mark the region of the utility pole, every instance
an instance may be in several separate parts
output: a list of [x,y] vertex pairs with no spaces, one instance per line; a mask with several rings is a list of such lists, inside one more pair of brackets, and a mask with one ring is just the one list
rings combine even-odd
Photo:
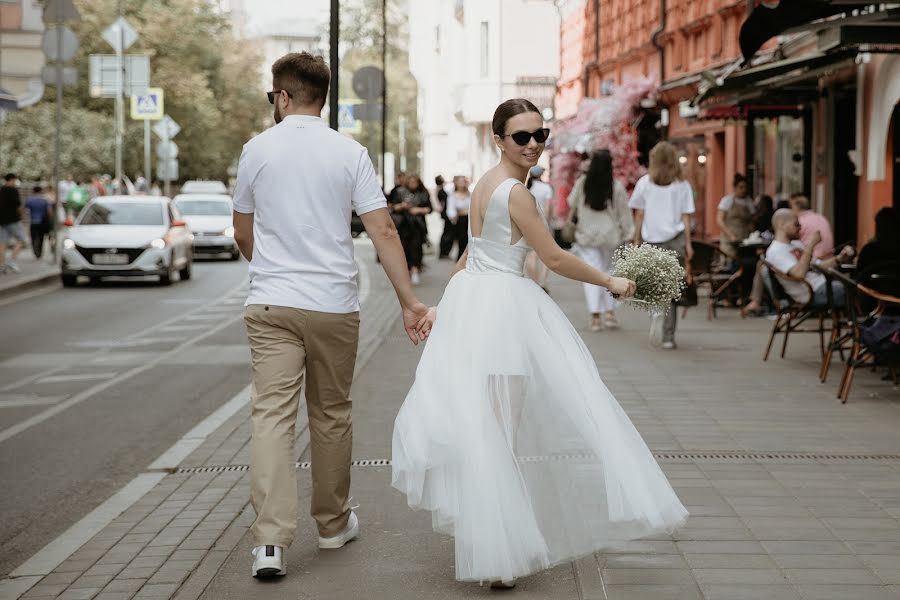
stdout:
[[382,182],[386,182],[386,164],[387,142],[386,138],[387,130],[387,29],[387,0],[382,0],[382,48],[383,52],[382,61],[382,102],[381,125],[382,132],[381,141],[381,160]]
[[[123,23],[119,20],[119,39],[116,48],[116,52],[118,65],[117,90],[115,108],[116,127],[115,136],[116,145],[115,154],[115,176],[117,193],[124,194],[123,163],[124,112],[124,92],[125,74],[124,51],[124,38],[125,30]],[[117,13],[120,20],[123,15],[123,0],[117,0]]]
[[[61,196],[59,185],[61,178],[61,137],[63,102],[63,82],[62,78],[63,64],[61,55],[56,62],[56,97],[55,120],[56,129],[55,133],[54,152],[53,186],[56,196],[56,202],[52,222],[54,230],[53,235],[54,242],[59,238],[60,223],[58,218],[59,210],[64,204],[66,199]],[[55,23],[57,35],[57,48],[62,49],[63,31],[63,2],[56,2]],[[52,255],[55,262],[58,247],[58,243],[52,243],[51,247]]]
[[336,131],[338,130],[339,92],[339,34],[340,20],[339,16],[340,6],[339,0],[331,0],[330,17],[330,63],[331,73],[329,97],[329,126]]

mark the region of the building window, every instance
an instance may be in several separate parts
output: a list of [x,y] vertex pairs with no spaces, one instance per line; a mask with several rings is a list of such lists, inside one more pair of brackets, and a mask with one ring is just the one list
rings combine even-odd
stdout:
[[481,77],[485,78],[488,76],[489,66],[489,23],[486,21],[482,21],[480,29],[481,37],[481,42],[480,46],[481,50]]

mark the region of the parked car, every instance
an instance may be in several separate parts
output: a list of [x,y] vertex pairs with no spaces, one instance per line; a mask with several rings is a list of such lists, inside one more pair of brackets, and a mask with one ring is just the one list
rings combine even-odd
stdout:
[[226,186],[223,182],[219,181],[191,180],[184,183],[180,190],[180,194],[228,194],[228,190]]
[[173,201],[193,233],[193,251],[195,255],[205,255],[216,256],[227,254],[231,260],[237,260],[240,256],[240,250],[234,239],[234,229],[232,225],[232,200],[230,196],[219,194],[179,194]]
[[193,260],[191,231],[169,198],[148,196],[108,196],[97,198],[88,203],[74,222],[66,221],[68,229],[63,240],[63,250],[61,260],[62,284],[67,287],[76,285],[78,276],[86,276],[94,281],[104,277],[129,277],[158,276],[163,285],[171,284],[177,271],[181,280],[190,280]]

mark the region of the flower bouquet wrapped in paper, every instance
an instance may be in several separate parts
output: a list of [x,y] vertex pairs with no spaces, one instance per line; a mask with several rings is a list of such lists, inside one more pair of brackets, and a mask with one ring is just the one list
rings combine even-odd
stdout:
[[636,308],[651,313],[666,313],[672,302],[679,299],[685,286],[685,271],[680,264],[676,252],[645,243],[639,246],[627,245],[619,247],[614,253],[612,275],[627,278],[637,283],[635,295],[627,300]]

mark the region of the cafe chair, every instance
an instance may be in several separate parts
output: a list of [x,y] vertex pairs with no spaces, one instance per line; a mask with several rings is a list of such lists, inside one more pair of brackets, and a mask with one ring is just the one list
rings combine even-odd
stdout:
[[[830,291],[832,283],[837,280],[843,284],[846,296],[846,305],[842,307],[832,307],[832,325],[830,339],[826,345],[820,369],[819,379],[824,384],[827,380],[834,353],[839,353],[842,361],[846,361],[845,352],[851,352],[856,329],[866,316],[864,312],[860,310],[859,297],[857,290],[857,282],[847,275],[836,269],[828,269],[820,271],[826,276]],[[832,300],[833,296],[829,293],[829,304],[833,304]]]
[[900,353],[897,349],[889,350],[867,341],[864,328],[871,327],[879,319],[896,318],[900,317],[900,297],[881,293],[861,284],[855,284],[855,289],[860,300],[867,299],[874,301],[876,305],[875,309],[868,315],[864,321],[857,323],[852,332],[853,337],[850,355],[846,362],[843,376],[839,387],[837,396],[843,404],[847,402],[856,369],[868,365],[880,365],[888,367],[895,386],[897,382],[897,372],[900,367]]
[[693,241],[692,245],[694,254],[691,260],[691,268],[693,277],[698,289],[705,286],[708,290],[707,308],[708,312],[708,320],[715,318],[717,308],[724,307],[726,299],[731,301],[733,306],[739,306],[743,295],[743,287],[741,280],[743,273],[743,267],[738,267],[736,271],[731,271],[728,267],[736,262],[735,257],[721,250],[720,246],[704,241]]
[[[832,311],[831,306],[816,307],[812,305],[813,289],[805,279],[794,277],[780,271],[767,261],[762,260],[761,264],[764,269],[764,281],[777,313],[764,355],[764,361],[767,361],[776,336],[782,333],[784,337],[781,352],[781,358],[785,357],[789,334],[794,333],[818,333],[820,342],[820,353],[824,358],[825,352],[825,333],[831,329],[825,326],[826,320],[830,320]],[[806,286],[809,293],[809,301],[803,303],[795,301],[785,290],[781,282],[797,282]],[[803,326],[811,319],[817,321],[817,326],[811,327]]]

